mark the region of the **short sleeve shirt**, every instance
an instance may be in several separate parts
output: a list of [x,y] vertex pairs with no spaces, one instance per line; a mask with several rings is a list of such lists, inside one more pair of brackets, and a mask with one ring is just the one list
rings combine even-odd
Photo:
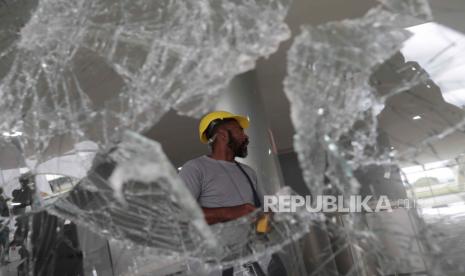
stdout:
[[[228,207],[240,205],[248,203],[254,205],[254,200],[252,188],[247,178],[237,165],[233,162],[221,160],[215,160],[205,155],[189,161],[182,166],[179,174],[194,197],[198,202],[200,206],[209,208]],[[259,193],[257,186],[257,177],[254,170],[250,167],[244,164],[240,163],[241,166],[247,174],[252,182],[257,193]],[[262,201],[262,196],[258,194],[260,201]]]

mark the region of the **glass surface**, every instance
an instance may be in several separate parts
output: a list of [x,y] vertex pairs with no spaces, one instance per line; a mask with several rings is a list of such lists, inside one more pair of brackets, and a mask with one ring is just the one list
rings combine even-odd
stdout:
[[[291,3],[286,0],[110,1],[0,0],[0,275],[187,275],[219,274],[232,266],[237,274],[274,275],[266,270],[286,268],[288,275],[391,275],[415,273],[419,275],[460,275],[464,274],[465,176],[465,34],[435,22],[429,3],[424,0],[381,0],[362,17],[302,26],[300,31],[292,34],[285,21]],[[310,213],[302,207],[293,212],[274,213],[270,220],[271,233],[266,235],[256,232],[255,223],[261,215],[258,211],[237,220],[212,226],[206,224],[202,211],[178,175],[161,144],[142,135],[171,109],[180,114],[196,118],[214,107],[234,77],[254,68],[256,61],[277,51],[280,43],[292,37],[291,46],[283,61],[287,66],[283,87],[290,109],[289,116],[295,129],[294,146],[306,187],[312,195],[371,196],[368,206],[384,195],[391,201],[391,211]],[[272,168],[276,151],[274,143],[255,146],[261,152],[253,161],[262,174]],[[280,173],[259,176],[278,187]],[[283,197],[296,195],[285,186],[276,193]],[[270,137],[266,130],[255,137]]]

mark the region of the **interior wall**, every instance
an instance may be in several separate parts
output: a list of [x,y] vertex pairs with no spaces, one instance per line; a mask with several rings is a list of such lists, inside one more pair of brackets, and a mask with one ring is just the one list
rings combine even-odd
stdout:
[[290,186],[294,191],[303,196],[310,194],[308,189],[305,183],[302,175],[302,171],[298,161],[297,154],[293,151],[290,152],[282,153],[278,155],[278,156],[283,176],[285,186]]

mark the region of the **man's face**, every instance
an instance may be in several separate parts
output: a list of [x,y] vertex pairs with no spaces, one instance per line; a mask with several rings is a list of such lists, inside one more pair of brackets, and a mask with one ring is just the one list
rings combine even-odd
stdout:
[[29,180],[26,178],[20,178],[19,181],[22,187],[26,187],[29,183]]
[[247,150],[247,146],[249,142],[248,136],[245,134],[243,129],[239,124],[238,122],[234,121],[232,121],[226,125],[224,129],[228,132],[229,141],[228,145],[234,153],[235,156],[240,157],[246,157],[248,153]]

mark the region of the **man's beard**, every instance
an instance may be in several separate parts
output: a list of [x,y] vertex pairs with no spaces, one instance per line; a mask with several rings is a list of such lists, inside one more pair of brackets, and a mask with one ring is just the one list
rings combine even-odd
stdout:
[[248,139],[245,140],[241,143],[234,138],[228,130],[229,137],[229,141],[230,141],[228,144],[230,148],[234,153],[234,156],[237,157],[245,158],[248,154],[247,146],[248,144]]
[[239,157],[244,158],[248,155],[247,144],[247,143],[245,140],[244,142],[240,144],[236,147],[235,146],[234,152],[235,156]]

